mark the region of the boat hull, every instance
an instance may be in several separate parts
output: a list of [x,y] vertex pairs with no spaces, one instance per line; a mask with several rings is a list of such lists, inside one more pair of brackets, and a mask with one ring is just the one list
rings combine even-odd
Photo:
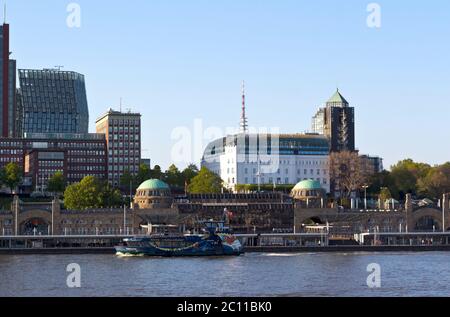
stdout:
[[243,252],[242,247],[239,240],[229,235],[219,235],[211,239],[203,239],[199,237],[180,238],[183,239],[189,239],[188,247],[176,248],[164,247],[164,240],[148,238],[140,239],[138,238],[130,240],[134,242],[139,241],[138,245],[134,244],[134,245],[115,246],[116,254],[120,256],[145,256],[168,257],[183,257],[192,256],[196,257],[203,256],[240,256]]
[[242,254],[242,251],[238,251],[226,248],[218,249],[209,249],[205,250],[197,249],[192,248],[183,250],[172,250],[162,249],[151,247],[141,247],[137,248],[131,247],[115,247],[117,255],[122,256],[144,256],[167,257],[186,257],[193,256],[191,257],[208,256],[238,256]]

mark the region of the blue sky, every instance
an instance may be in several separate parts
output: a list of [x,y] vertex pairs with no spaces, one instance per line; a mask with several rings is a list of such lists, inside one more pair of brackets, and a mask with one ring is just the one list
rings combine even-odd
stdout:
[[[165,168],[172,162],[171,152],[175,141],[170,137],[176,127],[194,128],[194,119],[201,119],[204,127],[226,128],[238,125],[240,114],[240,82],[245,78],[247,89],[247,113],[252,127],[279,127],[282,132],[303,132],[310,128],[311,115],[334,93],[337,85],[345,97],[356,109],[357,146],[362,153],[383,156],[386,167],[405,157],[436,164],[450,160],[450,148],[446,143],[450,136],[450,2],[446,0],[423,1],[295,0],[213,0],[135,0],[131,1],[105,0],[39,0],[9,0],[7,22],[11,24],[11,48],[20,68],[46,68],[58,65],[85,74],[90,112],[90,130],[95,131],[94,120],[110,107],[118,108],[121,96],[125,107],[143,114],[143,155]],[[367,6],[371,1],[381,5],[381,29],[367,28]],[[81,8],[81,28],[67,28],[67,4],[77,2]],[[197,150],[191,160],[198,164],[202,153]]]

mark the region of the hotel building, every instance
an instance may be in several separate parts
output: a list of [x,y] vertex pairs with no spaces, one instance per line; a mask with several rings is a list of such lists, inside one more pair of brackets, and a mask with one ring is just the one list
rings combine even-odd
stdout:
[[326,137],[315,134],[281,134],[277,135],[263,134],[245,134],[241,133],[216,140],[210,143],[205,150],[202,160],[202,166],[206,167],[221,177],[227,188],[235,190],[237,185],[247,184],[256,185],[293,185],[303,180],[313,180],[318,181],[326,192],[330,192],[329,157],[329,143]]

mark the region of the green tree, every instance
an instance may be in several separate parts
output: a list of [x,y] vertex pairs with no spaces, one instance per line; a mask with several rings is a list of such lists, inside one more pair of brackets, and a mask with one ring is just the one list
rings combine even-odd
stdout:
[[257,192],[258,190],[266,192],[277,192],[290,193],[295,185],[291,184],[276,184],[275,186],[272,184],[262,184],[259,186],[255,184],[237,184],[235,187],[236,191],[240,193],[251,192]]
[[23,175],[22,170],[18,164],[13,162],[9,162],[2,170],[1,175],[1,182],[7,186],[11,191],[12,192],[15,190],[20,183]]
[[64,202],[65,208],[72,210],[78,210],[85,209],[80,200],[79,190],[80,188],[80,183],[76,183],[68,186],[67,187],[64,192]]
[[76,183],[71,185],[67,187],[64,193],[64,204],[67,209],[79,210],[83,210],[93,208],[98,208],[102,207],[103,199],[101,195],[101,189],[100,182],[95,178],[91,176],[86,176],[88,177],[83,178],[80,183]]
[[49,191],[55,194],[64,192],[66,184],[63,173],[61,172],[56,172],[56,173],[52,175],[52,176],[49,180],[47,188],[48,190]]
[[445,193],[450,192],[450,162],[445,163],[445,164],[431,168],[429,170],[426,176],[418,180],[418,191],[423,197],[434,198],[439,199]]
[[104,207],[120,207],[123,203],[122,195],[120,191],[117,189],[112,188],[107,182],[103,182],[100,193],[101,206]]
[[382,187],[387,187],[396,199],[400,199],[399,194],[399,192],[395,184],[394,180],[389,171],[382,171],[382,172],[372,175],[369,179],[368,184],[369,188],[367,190],[368,196],[374,197],[378,195]]
[[150,175],[151,177],[149,178],[157,179],[161,179],[163,176],[163,174],[160,166],[159,165],[155,165],[155,166],[151,171]]
[[387,200],[392,198],[392,195],[388,187],[382,187],[380,193],[380,199],[382,203],[386,202]]
[[178,169],[173,163],[165,173],[164,176],[164,181],[172,187],[177,187],[179,188],[184,186],[183,176],[179,169]]
[[212,172],[208,169],[206,167],[202,167],[197,176],[192,179],[191,183],[188,188],[188,192],[195,194],[221,193],[223,189],[223,180],[216,174]]
[[418,181],[427,175],[431,168],[431,166],[427,164],[414,162],[412,159],[407,159],[397,163],[397,164],[391,167],[391,176],[393,180],[395,186],[400,194],[400,198],[402,198],[409,193],[413,194],[417,194],[418,186]]
[[125,170],[121,177],[120,178],[120,185],[121,189],[125,192],[128,192],[130,189],[130,184],[131,186],[133,191],[136,187],[136,181],[132,174],[131,174],[129,170]]
[[145,164],[141,164],[139,167],[139,170],[136,176],[136,186],[138,186],[147,180],[151,178],[152,178],[152,172],[150,168],[146,165]]
[[185,183],[190,184],[193,178],[197,176],[199,172],[199,171],[198,167],[194,164],[191,164],[183,170],[182,175],[183,179]]
[[86,176],[81,182],[73,184],[67,187],[64,193],[64,204],[67,209],[76,210],[83,210],[96,208],[117,207],[122,204],[122,197],[120,191],[112,188],[105,182],[100,181],[92,176]]

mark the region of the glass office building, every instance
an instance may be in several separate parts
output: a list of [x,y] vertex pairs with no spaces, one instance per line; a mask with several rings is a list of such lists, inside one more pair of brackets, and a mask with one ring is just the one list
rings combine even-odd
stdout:
[[324,108],[319,108],[319,109],[312,119],[312,130],[311,128],[312,133],[314,133],[321,134],[321,135],[325,134],[325,123],[326,109]]
[[26,133],[88,133],[88,127],[89,117],[84,76],[75,72],[63,71],[56,69],[32,70],[26,70],[20,69],[19,76],[22,109],[21,113],[22,119],[22,136]]

